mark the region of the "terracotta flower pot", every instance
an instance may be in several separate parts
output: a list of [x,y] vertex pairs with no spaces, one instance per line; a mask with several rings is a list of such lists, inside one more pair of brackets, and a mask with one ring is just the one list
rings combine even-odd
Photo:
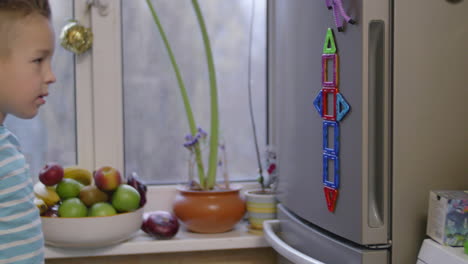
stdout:
[[245,213],[246,208],[244,200],[240,196],[240,187],[231,188],[230,190],[210,191],[197,191],[191,190],[181,187],[178,190],[173,206],[173,210],[175,214],[188,230],[200,233],[219,233],[229,231],[241,220]]
[[274,192],[267,190],[264,192],[258,189],[253,190],[247,190],[245,193],[245,197],[247,205],[248,220],[250,225],[249,228],[256,230],[262,230],[263,226],[263,222],[266,220],[276,219],[276,214],[277,210],[276,208],[277,200],[275,196]]

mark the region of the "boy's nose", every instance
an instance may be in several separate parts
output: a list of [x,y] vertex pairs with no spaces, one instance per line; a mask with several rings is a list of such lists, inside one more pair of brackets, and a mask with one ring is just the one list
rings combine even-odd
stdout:
[[49,84],[55,83],[56,82],[56,78],[55,74],[51,71],[49,76],[50,77],[46,79],[46,83]]
[[51,67],[49,67],[49,68],[46,75],[45,82],[45,83],[50,84],[51,84],[56,82],[56,77]]

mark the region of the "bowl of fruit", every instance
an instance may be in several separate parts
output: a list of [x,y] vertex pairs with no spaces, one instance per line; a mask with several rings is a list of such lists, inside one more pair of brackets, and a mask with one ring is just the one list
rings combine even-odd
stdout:
[[143,220],[143,207],[146,202],[146,187],[139,179],[135,172],[123,179],[119,171],[111,166],[101,167],[92,173],[88,170],[76,166],[64,167],[56,163],[48,163],[39,174],[39,180],[34,186],[35,202],[40,210],[45,243],[47,245],[58,247],[91,248],[107,246],[119,243],[131,238],[140,230]]

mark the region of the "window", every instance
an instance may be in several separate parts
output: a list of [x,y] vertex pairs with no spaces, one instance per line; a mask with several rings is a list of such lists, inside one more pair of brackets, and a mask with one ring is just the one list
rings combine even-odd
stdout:
[[[189,129],[182,100],[174,73],[164,46],[145,1],[122,1],[123,79],[125,168],[127,173],[138,171],[144,179],[163,183],[183,181],[187,179],[187,167],[188,151],[183,148],[184,138]],[[251,23],[251,13],[254,7],[252,0],[235,1],[229,0],[200,1],[211,42],[217,75],[220,109],[221,134],[226,145],[228,160],[228,169],[232,179],[245,179],[247,174],[251,177],[255,174],[257,166],[248,105],[248,64],[250,59],[252,71],[252,87],[258,132],[261,142],[265,142],[266,76],[266,12],[265,1],[256,0],[252,54],[249,59],[249,35]],[[189,1],[174,1],[161,0],[153,2],[172,47],[189,95],[197,124],[208,132],[210,127],[210,105],[208,73],[203,43],[195,14]]]
[[[58,82],[52,86],[50,98],[38,117],[30,121],[11,119],[9,125],[19,137],[32,163],[32,172],[35,176],[44,163],[54,160],[64,164],[77,164],[92,169],[105,165],[114,166],[127,175],[135,170],[148,183],[163,184],[181,182],[187,179],[187,161],[189,154],[183,147],[184,137],[189,130],[178,86],[169,59],[145,1],[108,1],[108,15],[101,15],[96,7],[87,10],[85,1],[68,1],[52,0],[52,5],[57,36],[68,18],[73,17],[73,12],[80,22],[93,28],[94,42],[92,51],[80,56],[74,56],[57,44],[54,64]],[[257,165],[248,102],[248,84],[250,79],[255,117],[261,150],[265,148],[266,136],[266,0],[199,0],[209,33],[216,65],[220,107],[221,134],[227,146],[228,168],[232,180],[254,179],[257,169]],[[205,54],[197,22],[190,1],[153,0],[174,52],[189,94],[197,125],[209,132],[209,86]],[[253,30],[251,45],[249,40],[251,25]],[[252,52],[249,58],[249,44]]]

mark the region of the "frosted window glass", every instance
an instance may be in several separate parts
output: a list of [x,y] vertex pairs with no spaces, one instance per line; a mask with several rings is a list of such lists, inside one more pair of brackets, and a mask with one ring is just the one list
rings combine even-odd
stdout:
[[[170,183],[187,181],[187,161],[189,153],[183,146],[185,136],[189,129],[182,100],[173,70],[163,44],[145,1],[122,1],[124,110],[125,160],[126,174],[136,170],[144,180],[156,183]],[[248,105],[248,61],[249,33],[253,0],[199,0],[210,37],[217,73],[220,107],[220,114],[222,137],[226,143],[229,173],[232,180],[252,179],[256,176],[257,166]],[[157,10],[178,62],[190,99],[197,125],[209,132],[210,126],[209,82],[204,48],[195,14],[190,1],[153,0],[152,2]],[[266,0],[255,0],[255,13],[252,45],[251,74],[254,109],[260,145],[263,150],[266,140]]]
[[70,164],[76,164],[76,129],[75,106],[75,87],[74,64],[73,54],[63,49],[59,43],[59,35],[62,28],[66,23],[68,19],[73,18],[73,1],[54,0],[50,0],[53,15],[52,20],[54,25],[56,38],[55,49],[52,67],[57,78],[57,82],[49,86],[49,95],[46,99],[47,103],[41,107],[38,115],[34,118],[30,120],[19,119],[11,115],[7,116],[5,124],[19,139],[23,151],[30,166],[31,172],[33,179],[37,181],[37,175],[47,161],[55,161],[65,165]]

